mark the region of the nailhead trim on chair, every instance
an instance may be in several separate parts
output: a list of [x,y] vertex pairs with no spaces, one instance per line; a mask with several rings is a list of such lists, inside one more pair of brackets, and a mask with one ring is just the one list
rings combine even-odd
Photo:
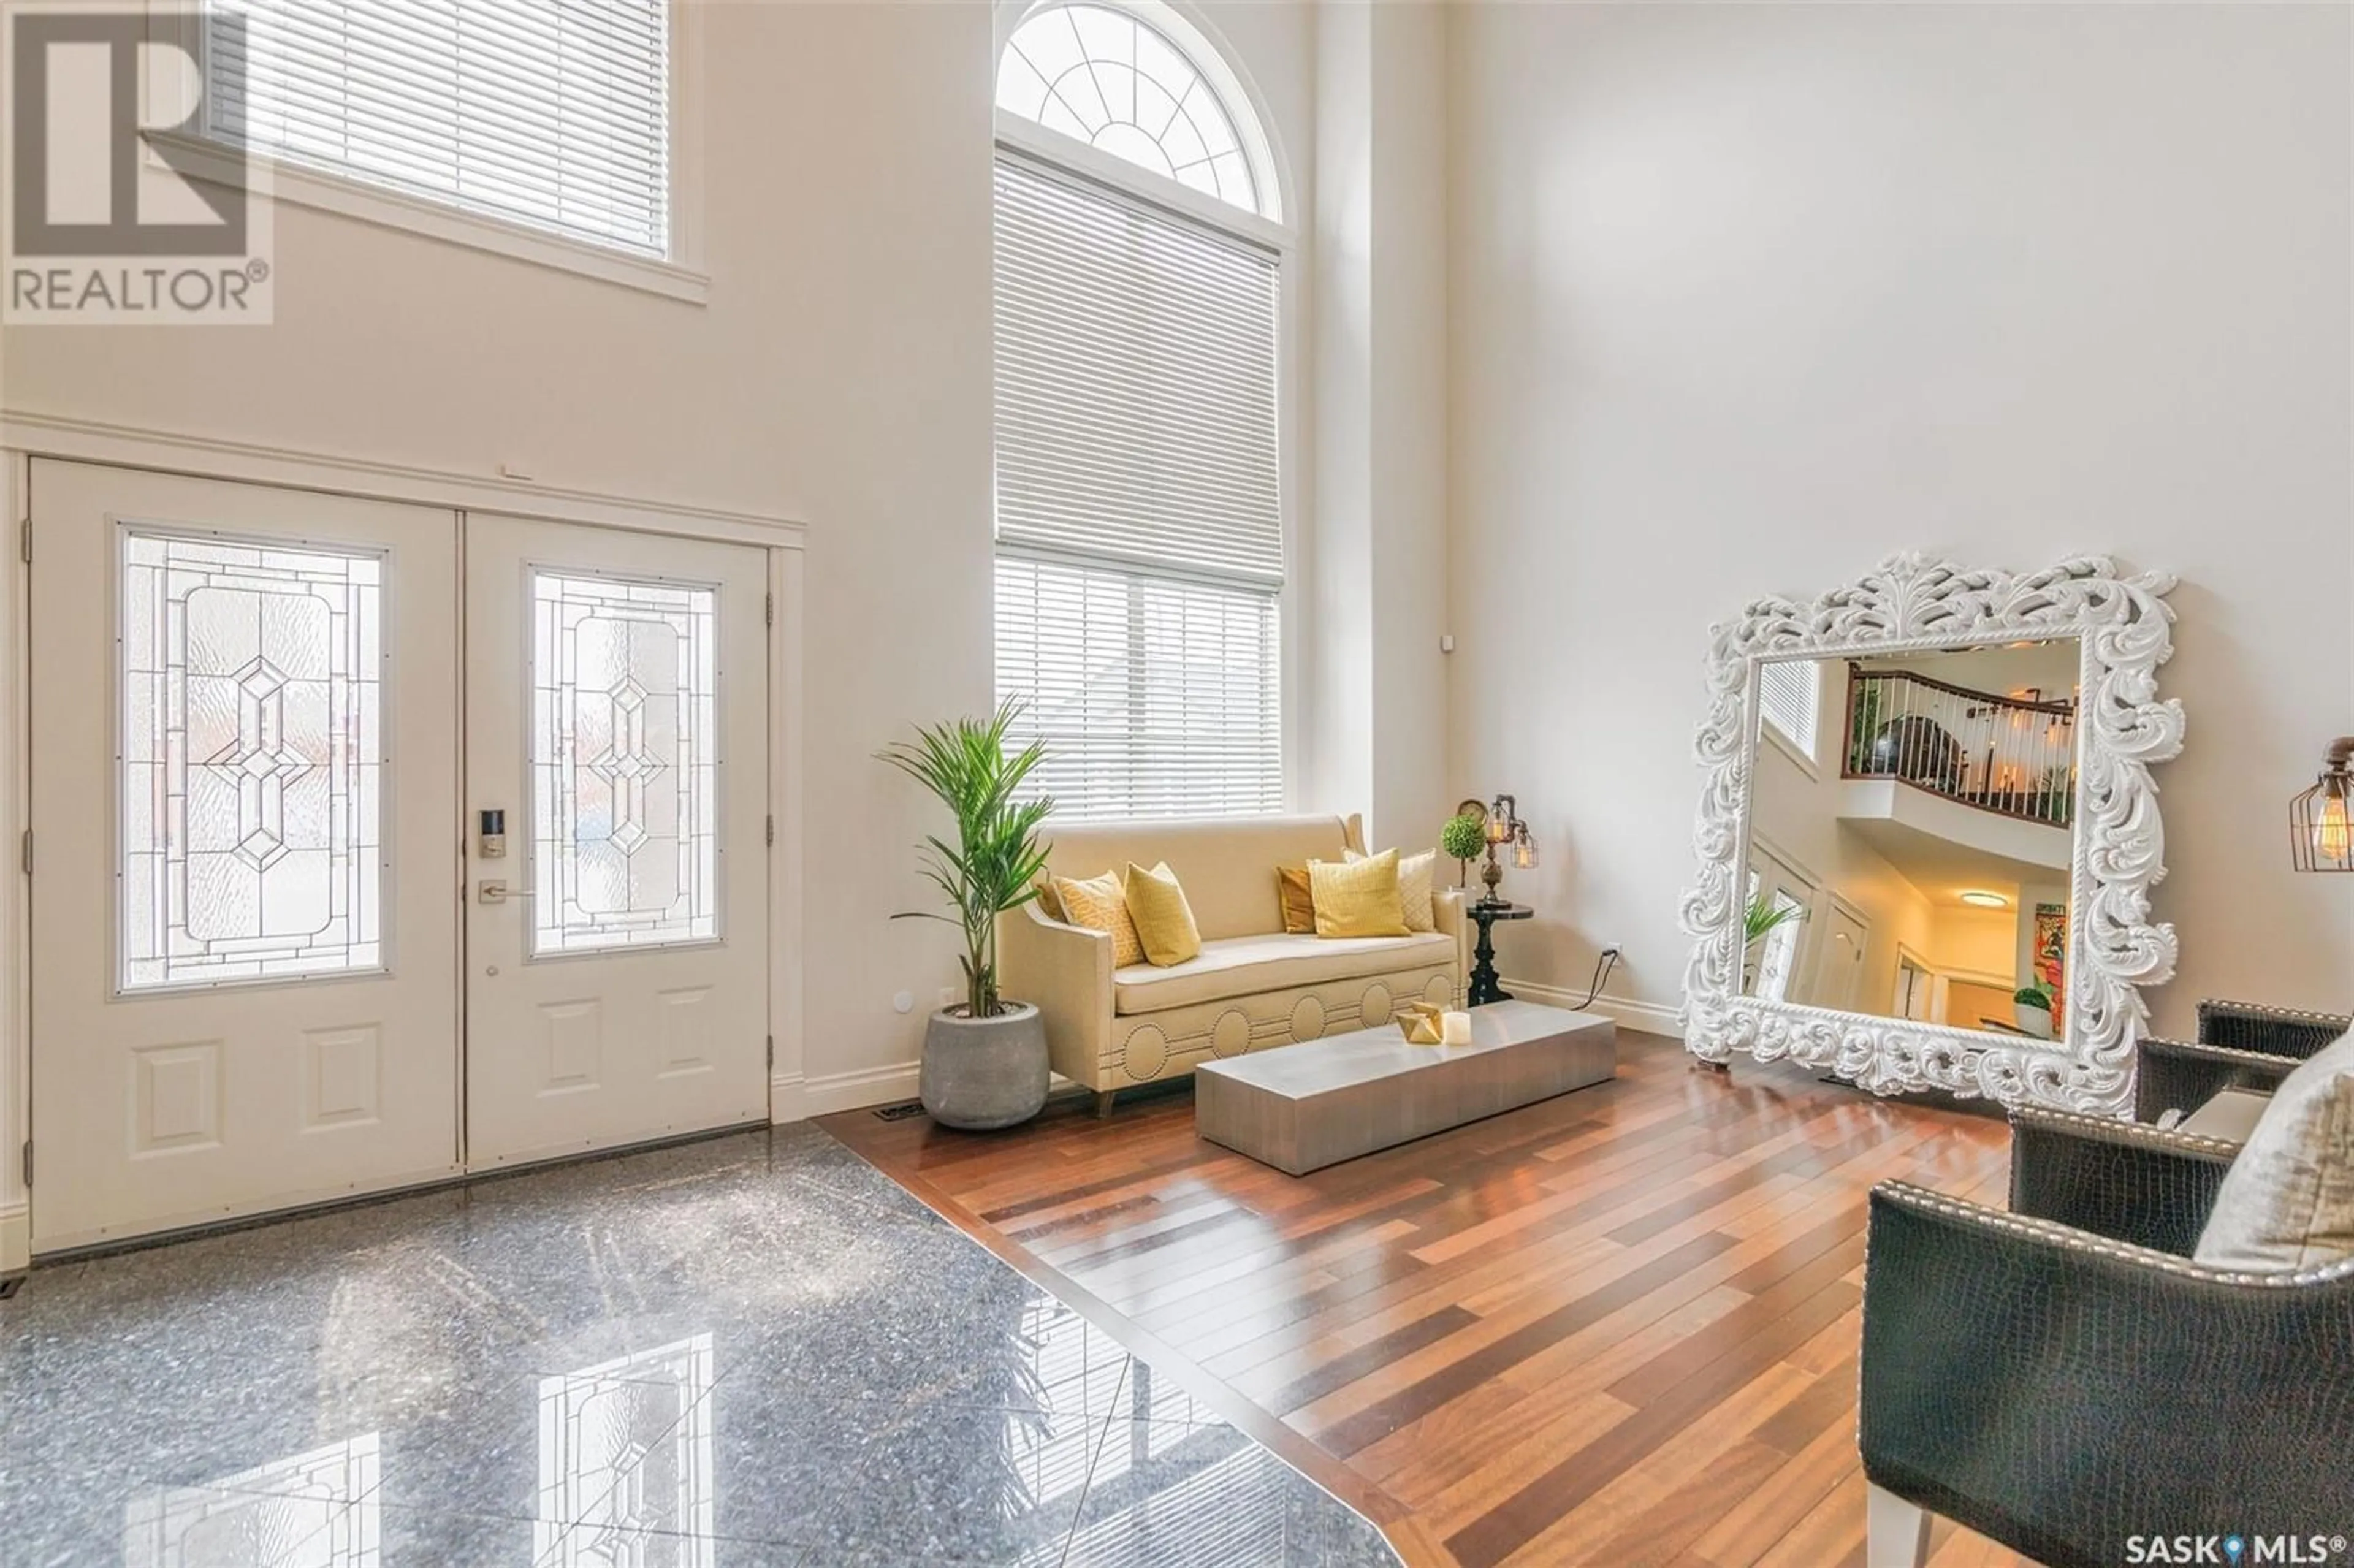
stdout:
[[2283,1022],[2308,1023],[2327,1026],[2349,1024],[2349,1015],[2218,999],[2210,999],[2198,1003],[2199,1012],[2232,1013],[2257,1016]]
[[1946,1198],[1931,1191],[1898,1181],[1885,1181],[1875,1190],[1913,1208],[2013,1234],[2047,1240],[2071,1252],[2098,1255],[2210,1283],[2274,1289],[2316,1286],[2354,1277],[2354,1258],[2341,1259],[2318,1268],[2293,1273],[2226,1271],[2199,1265],[2163,1252],[2108,1241],[2056,1222],[2032,1219]]

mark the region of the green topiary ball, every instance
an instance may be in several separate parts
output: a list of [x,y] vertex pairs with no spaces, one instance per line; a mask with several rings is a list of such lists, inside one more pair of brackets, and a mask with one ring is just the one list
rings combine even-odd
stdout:
[[1485,849],[1485,832],[1483,820],[1469,812],[1452,818],[1444,824],[1440,837],[1440,848],[1451,858],[1466,861],[1479,856]]

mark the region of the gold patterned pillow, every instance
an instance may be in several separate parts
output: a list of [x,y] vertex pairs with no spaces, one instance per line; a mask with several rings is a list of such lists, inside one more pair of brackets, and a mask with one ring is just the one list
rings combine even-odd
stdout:
[[[1409,932],[1427,932],[1436,930],[1434,895],[1435,863],[1437,851],[1434,850],[1399,858],[1398,875],[1403,918]],[[1352,850],[1344,850],[1344,860],[1351,863],[1367,858]]]
[[1068,924],[1109,933],[1114,940],[1114,967],[1122,968],[1145,962],[1143,948],[1127,906],[1120,873],[1116,869],[1091,879],[1054,878],[1054,885]]
[[1311,860],[1309,866],[1317,931],[1319,938],[1399,937],[1408,935],[1400,897],[1397,852],[1393,850],[1340,863]]

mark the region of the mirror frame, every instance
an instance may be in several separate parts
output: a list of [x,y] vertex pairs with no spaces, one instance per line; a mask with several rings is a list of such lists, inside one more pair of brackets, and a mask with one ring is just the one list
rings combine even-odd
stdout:
[[[2172,926],[2149,920],[2149,891],[2165,874],[2163,830],[2150,767],[2179,754],[2185,726],[2179,700],[2157,696],[2156,671],[2171,654],[2171,574],[2122,575],[2107,556],[2073,557],[2038,572],[2016,574],[1903,553],[1807,604],[1764,598],[1711,630],[1706,715],[1695,733],[1695,758],[1704,775],[1694,839],[1700,875],[1681,904],[1682,927],[1694,938],[1681,1010],[1687,1050],[1717,1065],[1740,1054],[1829,1070],[1880,1095],[1934,1090],[2110,1116],[2130,1115],[2135,1047],[2148,1017],[2140,988],[2171,979],[2179,946]],[[1989,1033],[1842,1012],[1741,994],[1742,866],[1749,859],[1752,761],[1758,731],[1757,666],[1767,657],[1840,658],[1982,646],[2057,636],[2079,639],[2081,667],[2066,1014],[2054,1042],[2031,1044]]]

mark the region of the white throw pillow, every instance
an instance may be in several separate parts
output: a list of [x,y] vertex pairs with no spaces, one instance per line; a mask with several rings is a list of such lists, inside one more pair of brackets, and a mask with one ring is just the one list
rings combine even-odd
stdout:
[[[1433,850],[1409,856],[1401,854],[1398,863],[1398,876],[1404,924],[1409,932],[1429,932],[1435,930],[1434,879],[1437,851]],[[1352,849],[1344,849],[1344,863],[1365,858]]]
[[2317,1266],[2354,1255],[2354,1033],[2349,1033],[2291,1072],[2281,1083],[2227,1173],[2193,1256],[2201,1265],[2248,1272],[2288,1271]]

